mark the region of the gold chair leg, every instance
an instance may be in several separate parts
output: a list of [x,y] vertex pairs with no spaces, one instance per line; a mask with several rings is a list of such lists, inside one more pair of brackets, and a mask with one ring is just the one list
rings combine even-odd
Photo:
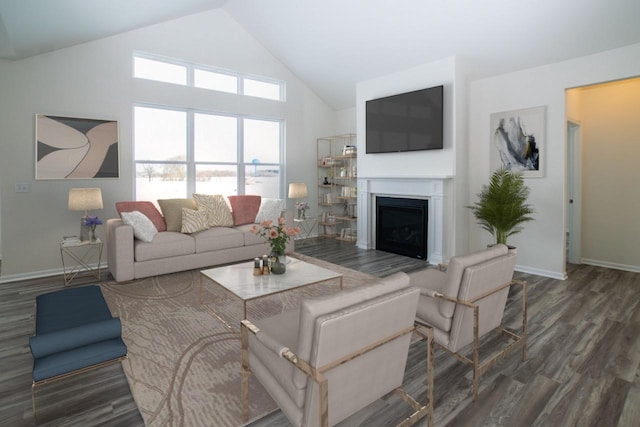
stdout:
[[34,418],[35,419],[37,425],[37,417],[35,401],[35,387],[36,385],[34,381],[32,384],[31,394],[32,398],[32,407]]
[[328,427],[328,380],[324,377],[320,383],[319,381],[320,405],[320,427]]
[[479,307],[475,305],[474,310],[474,327],[473,325],[474,333],[474,343],[473,366],[473,401],[476,401],[478,396],[480,370],[479,351]]
[[244,423],[248,422],[249,417],[248,398],[248,384],[250,372],[248,365],[248,335],[247,328],[243,325],[241,325],[241,355],[242,361],[241,395],[242,407],[241,411],[242,421]]
[[427,332],[427,385],[428,389],[427,393],[428,421],[428,427],[434,427],[434,363],[433,365],[434,357],[434,348],[433,344],[434,336],[433,331],[430,327]]

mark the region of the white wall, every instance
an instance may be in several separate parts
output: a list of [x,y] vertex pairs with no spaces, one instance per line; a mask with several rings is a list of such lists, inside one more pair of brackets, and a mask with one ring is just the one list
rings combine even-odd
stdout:
[[[546,106],[546,129],[543,164],[545,178],[527,179],[526,183],[531,189],[530,201],[536,210],[535,221],[526,224],[523,233],[513,236],[509,241],[518,247],[518,263],[519,269],[551,277],[565,278],[564,224],[566,144],[565,131],[565,89],[600,82],[615,80],[640,75],[640,43],[602,53],[476,81],[470,83],[469,104],[469,138],[470,142],[469,161],[469,180],[470,194],[475,195],[490,176],[489,164],[490,131],[489,120],[491,113],[538,106]],[[491,236],[474,223],[472,218],[469,236],[471,248],[479,248],[491,242]]]
[[[456,236],[466,234],[456,229],[458,213],[463,209],[455,188],[466,183],[466,172],[457,170],[457,154],[466,150],[466,124],[464,120],[456,121],[457,113],[463,120],[466,108],[464,98],[466,82],[461,78],[456,70],[456,59],[452,57],[445,59],[358,83],[356,89],[356,103],[358,158],[358,180],[369,178],[446,178],[445,214],[443,254],[446,259],[456,253]],[[444,121],[444,148],[440,150],[419,151],[400,153],[366,154],[366,100],[432,87],[443,85]],[[359,191],[359,200],[358,245],[362,247],[372,247],[372,243],[365,240],[369,227],[367,213],[362,210],[366,203],[364,192]]]
[[357,133],[356,112],[356,107],[335,111],[336,121],[336,129],[335,134],[340,135],[350,133]]
[[[315,137],[330,134],[335,130],[335,113],[221,9],[187,17],[74,47],[13,62],[0,61],[0,124],[2,142],[0,159],[2,254],[2,281],[56,273],[61,269],[58,242],[63,235],[78,233],[80,213],[67,211],[67,196],[69,188],[96,186],[102,187],[105,209],[93,212],[103,218],[115,217],[115,201],[133,199],[132,170],[132,105],[137,102],[185,106],[211,111],[242,113],[286,119],[286,161],[285,182],[300,181],[315,187],[315,174],[309,174],[315,165]],[[120,179],[34,181],[34,115],[38,113],[81,117],[117,119],[119,123],[120,149]],[[134,49],[189,61],[285,80],[287,87],[287,102],[283,103],[132,78],[132,57]],[[17,195],[13,190],[15,182],[29,182],[31,192]]]
[[640,271],[640,188],[638,174],[638,161],[640,154],[640,78],[626,81],[587,87],[579,90],[583,135],[582,214],[582,262],[635,271]]

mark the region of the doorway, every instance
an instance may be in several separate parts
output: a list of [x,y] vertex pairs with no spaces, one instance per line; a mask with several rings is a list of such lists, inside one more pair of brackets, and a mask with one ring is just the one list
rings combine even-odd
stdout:
[[581,139],[582,129],[580,122],[570,119],[567,122],[567,186],[566,215],[565,246],[567,263],[576,264],[581,264],[581,215],[582,205],[581,194],[582,172],[582,143]]
[[640,147],[637,143],[640,125],[637,119],[640,113],[640,78],[635,78],[599,83],[567,89],[565,95],[566,120],[565,199],[564,213],[565,229],[565,264],[578,263],[630,271],[640,271],[640,235],[638,231],[638,218],[640,214],[640,188],[637,184],[637,160],[640,156]]

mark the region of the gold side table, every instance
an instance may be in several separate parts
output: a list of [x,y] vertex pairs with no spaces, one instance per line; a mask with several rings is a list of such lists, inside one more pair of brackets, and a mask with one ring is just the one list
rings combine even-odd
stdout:
[[[63,271],[64,281],[64,285],[68,286],[78,274],[83,271],[87,271],[93,274],[96,279],[100,281],[100,274],[101,260],[103,248],[103,243],[99,238],[94,241],[66,241],[64,240],[60,242],[60,249]],[[64,261],[67,257],[67,262]]]
[[304,218],[294,218],[294,226],[300,227],[301,231],[300,235],[296,240],[300,241],[301,240],[303,241],[310,237],[311,234],[318,223],[318,219],[314,217],[308,217]]

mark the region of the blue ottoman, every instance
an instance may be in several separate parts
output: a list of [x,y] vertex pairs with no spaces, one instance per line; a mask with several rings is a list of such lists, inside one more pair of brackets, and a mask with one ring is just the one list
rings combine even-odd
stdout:
[[121,338],[121,320],[112,316],[99,287],[95,285],[65,289],[36,297],[36,325],[35,336],[31,337],[29,343],[34,360],[32,376],[33,386],[87,370],[94,367],[126,358],[127,348]]

